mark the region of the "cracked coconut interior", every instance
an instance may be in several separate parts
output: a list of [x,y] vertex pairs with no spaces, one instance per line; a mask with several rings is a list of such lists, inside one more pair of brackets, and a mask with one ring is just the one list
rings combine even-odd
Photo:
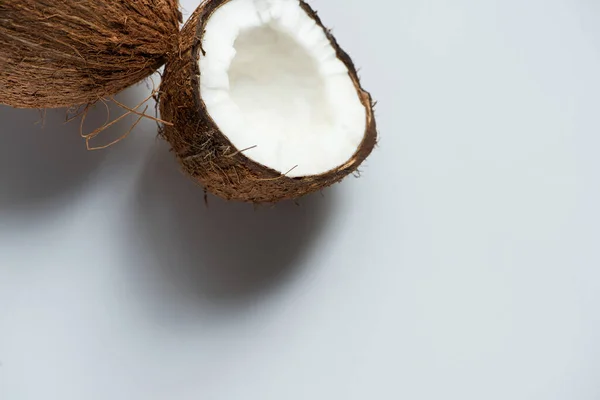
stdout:
[[227,136],[234,146],[255,161],[291,177],[296,177],[322,174],[347,163],[361,144],[366,129],[366,111],[346,67],[337,57],[324,32],[302,8],[297,0],[231,0],[216,10],[207,22],[202,44],[206,55],[200,55],[200,91],[208,112],[223,134]]

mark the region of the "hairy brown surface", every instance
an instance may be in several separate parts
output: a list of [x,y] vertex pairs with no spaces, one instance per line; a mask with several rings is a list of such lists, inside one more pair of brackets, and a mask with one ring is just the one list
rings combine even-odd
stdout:
[[178,0],[0,0],[0,103],[15,107],[34,108],[66,107],[94,102],[103,97],[112,95],[149,76],[165,63],[168,55],[176,48],[181,16],[178,6]]
[[226,199],[257,203],[272,203],[286,199],[294,199],[320,190],[340,181],[358,169],[361,163],[370,155],[377,141],[377,133],[371,96],[361,88],[355,68],[350,58],[340,47],[313,10],[306,3],[299,1],[303,8],[326,32],[331,43],[337,51],[338,58],[344,62],[367,111],[367,122],[363,141],[352,158],[346,164],[324,174],[297,178],[290,178],[250,159],[244,155],[244,149],[236,149],[211,118],[200,96],[199,86],[201,78],[198,64],[205,26],[212,13],[229,0],[208,0],[197,9],[183,29],[181,36],[179,55],[167,63],[162,83],[160,104],[162,118],[174,125],[165,126],[161,134],[172,146],[173,150],[185,171],[212,193]]

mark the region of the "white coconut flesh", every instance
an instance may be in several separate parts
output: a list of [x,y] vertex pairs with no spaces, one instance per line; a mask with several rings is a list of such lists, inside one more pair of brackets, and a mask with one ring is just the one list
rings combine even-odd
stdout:
[[323,174],[347,163],[354,155],[361,143],[365,134],[367,114],[346,66],[336,56],[335,50],[327,38],[323,29],[302,9],[298,0],[231,0],[213,12],[206,24],[202,44],[205,55],[200,54],[200,95],[211,118],[236,149],[241,150],[250,159],[290,177],[299,177]]

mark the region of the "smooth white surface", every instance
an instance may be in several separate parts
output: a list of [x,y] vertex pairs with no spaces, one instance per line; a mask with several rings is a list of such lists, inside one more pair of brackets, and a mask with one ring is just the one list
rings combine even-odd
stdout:
[[[62,112],[49,112],[44,131],[34,125],[38,112],[0,110],[0,400],[209,400],[399,399],[422,400],[597,400],[600,396],[600,210],[600,28],[600,8],[590,0],[541,0],[371,1],[366,9],[364,0],[320,0],[313,3],[360,66],[364,85],[376,96],[381,143],[358,180],[352,178],[321,196],[271,209],[225,204],[211,198],[209,210],[204,207],[202,191],[179,174],[177,167],[151,122],[143,122],[128,140],[102,153],[87,154],[74,126],[60,124]],[[143,84],[120,99],[136,105],[148,92]],[[89,124],[103,121],[100,108]],[[184,0],[188,12],[195,5]]]
[[339,60],[324,31],[301,7],[298,0],[231,0],[215,11],[206,24],[202,47],[205,54],[200,54],[200,91],[207,110],[215,122],[236,148],[255,161],[291,177],[298,177],[323,174],[348,163],[364,139],[366,127],[366,111],[345,65]]

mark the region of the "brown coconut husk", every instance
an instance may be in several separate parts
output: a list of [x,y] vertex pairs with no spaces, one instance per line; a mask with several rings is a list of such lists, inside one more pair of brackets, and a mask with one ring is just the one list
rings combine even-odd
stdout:
[[208,113],[200,94],[200,80],[199,61],[205,26],[213,12],[229,0],[207,0],[194,13],[184,27],[180,36],[180,48],[178,56],[167,62],[160,91],[160,107],[162,118],[173,124],[164,127],[161,134],[170,144],[185,172],[202,185],[210,192],[225,199],[256,203],[272,203],[287,199],[294,199],[323,189],[340,181],[357,170],[372,151],[377,141],[377,132],[371,96],[361,88],[356,69],[349,56],[343,51],[312,8],[304,2],[300,1],[302,7],[325,31],[329,40],[337,52],[338,58],[346,65],[367,113],[367,121],[363,141],[352,158],[342,166],[321,175],[291,178],[254,161],[244,155],[245,149],[237,149],[219,129]]
[[44,108],[67,107],[95,102],[99,99],[113,95],[149,76],[165,63],[168,55],[175,51],[181,18],[177,0],[0,0],[0,103],[23,108]]

